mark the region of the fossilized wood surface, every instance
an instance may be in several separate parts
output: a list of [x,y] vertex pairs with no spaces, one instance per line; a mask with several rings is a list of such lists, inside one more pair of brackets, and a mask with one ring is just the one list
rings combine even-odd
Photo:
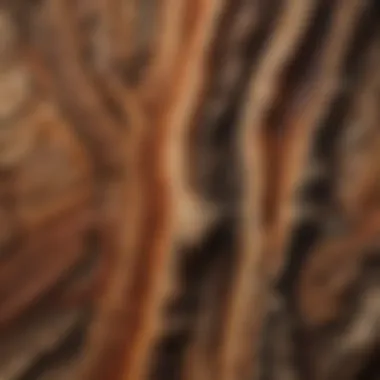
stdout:
[[0,0],[0,379],[9,380],[215,380],[372,380],[380,377],[380,58],[380,8],[378,0],[13,0]]

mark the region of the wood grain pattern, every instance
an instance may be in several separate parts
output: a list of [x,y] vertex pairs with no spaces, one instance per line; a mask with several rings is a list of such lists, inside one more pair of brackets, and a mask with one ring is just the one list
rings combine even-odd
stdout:
[[5,380],[69,379],[88,380],[283,380],[370,380],[379,377],[380,317],[379,299],[380,179],[380,9],[378,0],[16,0],[0,0],[0,377]]

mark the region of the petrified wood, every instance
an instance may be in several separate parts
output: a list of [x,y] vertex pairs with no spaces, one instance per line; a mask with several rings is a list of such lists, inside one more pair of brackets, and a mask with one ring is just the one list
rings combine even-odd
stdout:
[[6,380],[336,380],[380,380],[380,1],[369,0],[0,0],[0,378]]

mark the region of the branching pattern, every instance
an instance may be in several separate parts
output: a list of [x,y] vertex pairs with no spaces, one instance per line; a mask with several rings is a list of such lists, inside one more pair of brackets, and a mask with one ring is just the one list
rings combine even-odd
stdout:
[[6,380],[60,379],[97,380],[333,380],[368,380],[379,378],[380,333],[380,2],[375,0],[0,0],[0,378]]

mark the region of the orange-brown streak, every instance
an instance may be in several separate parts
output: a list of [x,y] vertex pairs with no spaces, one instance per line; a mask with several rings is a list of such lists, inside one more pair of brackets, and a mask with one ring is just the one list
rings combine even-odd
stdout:
[[303,171],[307,162],[307,157],[312,139],[320,119],[336,94],[338,73],[345,58],[353,30],[355,30],[355,23],[358,19],[357,14],[361,9],[360,2],[356,0],[349,0],[343,8],[339,0],[335,6],[333,19],[331,23],[331,30],[326,39],[327,43],[325,50],[321,53],[317,75],[313,81],[315,87],[311,90],[307,105],[295,115],[291,114],[291,122],[285,120],[284,124],[289,126],[285,131],[281,150],[284,152],[282,159],[281,177],[278,187],[280,193],[278,197],[280,207],[274,233],[275,249],[279,257],[284,250],[288,240],[293,217],[292,212],[294,204],[293,198],[297,187],[300,183]]
[[173,73],[176,69],[175,65],[177,64],[180,54],[184,49],[185,40],[183,34],[183,24],[185,20],[185,15],[187,0],[157,0],[157,10],[158,16],[155,34],[156,34],[155,41],[153,47],[153,57],[146,77],[142,84],[141,92],[143,97],[147,100],[148,104],[155,104],[170,85],[170,81],[173,77]]
[[84,138],[99,166],[108,169],[118,169],[124,162],[123,141],[118,138],[118,126],[108,113],[93,85],[88,78],[81,62],[75,25],[67,0],[53,0],[46,3],[46,7],[49,20],[49,31],[53,36],[52,42],[49,47],[54,60],[55,85],[58,96],[62,102],[63,108],[68,111],[68,115],[74,123],[75,127]]
[[121,138],[125,140],[126,159],[125,163],[126,167],[125,177],[120,181],[112,181],[107,184],[104,190],[104,202],[101,215],[101,234],[105,253],[112,256],[109,260],[102,259],[102,277],[97,279],[97,287],[102,291],[96,317],[91,328],[87,344],[87,351],[80,370],[80,379],[115,379],[121,376],[124,355],[132,320],[131,321],[134,305],[132,284],[138,274],[138,261],[141,255],[141,227],[145,217],[146,186],[144,176],[143,162],[145,151],[144,146],[145,120],[142,115],[137,100],[130,96],[128,92],[120,93],[120,102],[125,102],[125,112],[129,115],[128,123],[129,131],[121,134]]
[[[265,117],[273,103],[278,90],[279,80],[288,61],[299,44],[310,14],[316,5],[314,1],[293,0],[286,4],[278,24],[268,42],[268,46],[256,72],[252,74],[244,107],[240,126],[241,146],[244,169],[245,186],[241,212],[242,216],[241,237],[231,292],[228,297],[228,302],[219,351],[219,378],[231,380],[237,379],[249,375],[244,371],[251,371],[252,359],[247,357],[247,352],[252,352],[252,344],[255,332],[259,325],[263,308],[265,278],[262,277],[263,231],[263,209],[264,193],[267,180],[263,165],[265,149]],[[251,314],[255,309],[255,315]]]
[[[144,283],[141,290],[140,302],[135,305],[134,328],[129,337],[130,341],[123,376],[124,380],[135,380],[144,378],[153,349],[152,345],[158,334],[161,326],[162,309],[170,291],[171,274],[170,268],[175,248],[176,228],[175,222],[176,202],[177,170],[172,167],[177,166],[178,154],[184,154],[178,151],[178,146],[182,145],[183,132],[191,125],[191,120],[203,82],[203,73],[208,43],[213,33],[213,29],[220,6],[218,1],[211,1],[199,0],[196,21],[193,32],[182,55],[178,60],[170,82],[172,86],[161,110],[157,124],[152,132],[152,142],[149,175],[152,182],[148,185],[153,197],[150,201],[149,206],[152,210],[148,234],[150,234],[145,250]],[[141,283],[142,279],[135,279]]]

